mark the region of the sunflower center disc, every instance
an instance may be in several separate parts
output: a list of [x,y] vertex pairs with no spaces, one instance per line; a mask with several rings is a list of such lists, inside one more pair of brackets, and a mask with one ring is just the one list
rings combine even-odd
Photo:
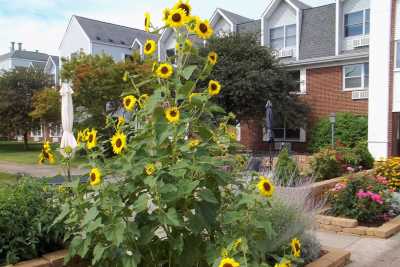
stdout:
[[94,173],[92,173],[90,179],[91,177],[91,181],[95,181],[96,178],[96,174]]
[[173,14],[172,19],[174,22],[180,22],[181,20],[181,15],[177,13],[175,14]]
[[270,191],[271,187],[270,187],[269,183],[264,183],[263,186],[266,191]]
[[206,26],[203,22],[202,24],[199,25],[199,28],[202,33],[206,33],[208,30],[207,24]]
[[122,142],[121,139],[119,139],[116,141],[116,145],[118,148],[122,146]]

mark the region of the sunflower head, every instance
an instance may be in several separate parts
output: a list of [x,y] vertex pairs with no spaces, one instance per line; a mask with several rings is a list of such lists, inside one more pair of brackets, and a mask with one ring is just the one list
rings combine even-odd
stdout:
[[291,240],[291,244],[292,254],[294,257],[300,257],[301,255],[301,245],[300,241],[296,238],[295,238]]
[[149,98],[149,95],[148,94],[144,94],[139,97],[139,102],[138,100],[139,106],[140,108],[144,108],[145,105]]
[[223,258],[218,266],[219,267],[239,267],[240,265],[240,263],[236,261],[232,258],[224,257],[226,258]]
[[133,111],[137,101],[136,97],[132,95],[129,95],[123,98],[123,105],[126,110],[130,112],[132,112]]
[[201,20],[200,17],[196,16],[191,16],[188,20],[187,25],[186,23],[186,27],[189,33],[196,33],[196,26],[198,22],[199,21]]
[[181,0],[179,0],[174,6],[173,8],[176,9],[182,9],[188,17],[191,15],[191,11],[192,9],[191,5],[190,5],[188,0],[185,2],[184,2]]
[[117,128],[119,128],[125,124],[125,118],[123,116],[119,116],[117,122]]
[[210,38],[212,36],[213,32],[213,30],[208,20],[198,20],[195,26],[195,31],[197,35],[201,38],[205,40]]
[[277,263],[273,266],[276,267],[290,267],[292,266],[291,261],[284,258],[283,258],[280,263]]
[[89,133],[88,131],[87,138],[87,144],[86,142],[87,149],[91,150],[92,149],[96,147],[97,143],[97,131],[94,129],[92,129]]
[[156,75],[160,78],[162,79],[166,79],[170,78],[173,73],[173,68],[170,64],[166,63],[163,63],[159,65],[156,71]]
[[168,20],[170,13],[171,10],[169,8],[165,8],[163,11],[163,15],[162,19],[166,26],[169,26],[168,21]]
[[82,135],[82,140],[83,142],[87,142],[88,140],[88,135],[90,131],[90,130],[91,129],[87,128],[85,129],[84,129],[82,134],[83,136]]
[[119,131],[116,133],[115,133],[111,140],[111,144],[113,149],[113,152],[118,155],[121,154],[124,149],[126,149],[126,140],[127,138],[125,134]]
[[89,177],[90,181],[90,184],[93,186],[99,185],[101,182],[101,173],[99,169],[97,168],[93,168],[90,173]]
[[170,107],[165,110],[165,116],[168,122],[174,124],[178,122],[180,118],[180,112],[178,108],[176,107]]
[[188,145],[190,149],[195,149],[198,145],[199,147],[200,141],[199,139],[190,139],[188,143]]
[[147,40],[144,46],[144,54],[147,55],[151,55],[156,51],[157,47],[156,42],[153,40]]
[[210,52],[208,55],[208,61],[211,65],[215,65],[217,63],[218,57],[217,53],[215,52]]
[[186,14],[185,10],[184,10],[180,8],[177,9],[175,8],[170,11],[168,19],[168,25],[171,27],[178,28],[184,26],[187,21],[188,21],[188,17]]
[[144,166],[144,170],[146,174],[146,175],[150,176],[154,174],[156,170],[156,168],[154,164],[152,163],[148,163],[150,164],[146,164],[145,168]]
[[146,12],[145,15],[144,25],[145,27],[145,31],[148,32],[150,31],[151,19],[150,13]]
[[221,90],[221,86],[219,82],[214,80],[210,80],[209,83],[208,89],[209,95],[214,96],[219,94]]
[[259,191],[261,195],[265,196],[266,197],[271,197],[275,189],[273,184],[272,184],[270,180],[263,176],[260,176],[260,180],[258,184],[257,185]]

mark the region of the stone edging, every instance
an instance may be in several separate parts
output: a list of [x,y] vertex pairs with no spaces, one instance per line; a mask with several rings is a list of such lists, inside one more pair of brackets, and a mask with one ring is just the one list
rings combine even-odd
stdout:
[[322,247],[322,251],[326,251],[327,253],[315,261],[305,266],[308,267],[344,267],[350,260],[351,253],[345,250],[328,247]]
[[319,229],[323,230],[328,231],[339,233],[349,234],[361,236],[368,236],[386,239],[390,237],[400,231],[400,217],[395,218],[389,221],[381,226],[377,227],[369,227],[359,226],[358,221],[354,219],[340,218],[331,216],[321,215],[317,215],[316,219]]

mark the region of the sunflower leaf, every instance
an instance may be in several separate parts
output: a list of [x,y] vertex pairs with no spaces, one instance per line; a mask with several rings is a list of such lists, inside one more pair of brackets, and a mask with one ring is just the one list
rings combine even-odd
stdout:
[[183,77],[187,80],[189,80],[193,73],[197,68],[197,66],[195,65],[190,65],[186,67],[185,68],[182,73],[182,77]]

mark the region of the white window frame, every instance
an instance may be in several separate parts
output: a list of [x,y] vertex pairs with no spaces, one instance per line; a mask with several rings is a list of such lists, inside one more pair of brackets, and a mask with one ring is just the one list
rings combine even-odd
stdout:
[[[306,132],[305,128],[300,127],[294,129],[299,129],[300,133],[299,134],[299,138],[296,139],[292,138],[274,138],[274,142],[286,142],[301,143],[305,143],[306,141]],[[267,128],[263,127],[263,140],[264,142],[267,140],[266,137],[266,129]],[[273,128],[273,130],[281,129],[285,131],[285,132],[291,128]]]
[[[49,137],[62,137],[62,134],[63,130],[61,125],[52,125],[48,128],[50,128],[49,131]],[[57,135],[54,134],[53,127],[54,127],[58,128],[59,132],[59,134]]]
[[[273,48],[276,49],[276,50],[290,48],[296,48],[297,44],[297,25],[295,24],[287,24],[275,27],[269,29],[269,44],[272,49],[271,43],[272,45],[272,40],[271,35],[272,37],[271,31],[276,29],[283,28],[283,47],[281,48]],[[287,27],[289,27],[290,26],[294,26],[295,28],[295,35],[289,36],[287,36]],[[287,38],[290,37],[294,37],[296,40],[296,44],[293,46],[287,46]],[[278,39],[277,37],[276,39]],[[280,37],[279,39],[281,39]]]
[[300,68],[302,69],[294,70],[290,70],[287,72],[298,71],[299,71],[299,90],[297,91],[289,92],[292,94],[305,95],[307,92],[307,69],[305,68]]
[[[346,38],[353,38],[363,36],[369,36],[370,32],[370,27],[369,26],[369,31],[367,34],[366,31],[366,14],[368,10],[370,13],[370,9],[365,9],[363,10],[353,11],[349,13],[344,14],[343,19],[343,37]],[[345,25],[345,19],[346,15],[350,15],[359,12],[363,12],[363,18],[362,25],[363,29],[362,31],[363,33],[359,35],[346,36],[346,26],[350,26],[349,25]],[[368,22],[370,26],[370,23],[371,17]]]
[[[342,78],[343,80],[342,85],[343,91],[351,91],[368,90],[369,86],[367,87],[365,87],[365,65],[370,63],[366,62],[365,62],[363,63],[352,64],[344,65],[342,68]],[[354,76],[346,77],[346,70],[345,72],[346,67],[350,66],[354,66],[355,65],[362,65],[361,72],[361,76]],[[356,78],[359,77],[361,78],[361,87],[347,88],[346,87],[346,78]],[[369,74],[368,75],[369,77]]]
[[35,137],[42,138],[43,136],[43,125],[40,125],[40,134],[38,135],[35,134],[36,129],[32,130],[31,133],[31,137]]

